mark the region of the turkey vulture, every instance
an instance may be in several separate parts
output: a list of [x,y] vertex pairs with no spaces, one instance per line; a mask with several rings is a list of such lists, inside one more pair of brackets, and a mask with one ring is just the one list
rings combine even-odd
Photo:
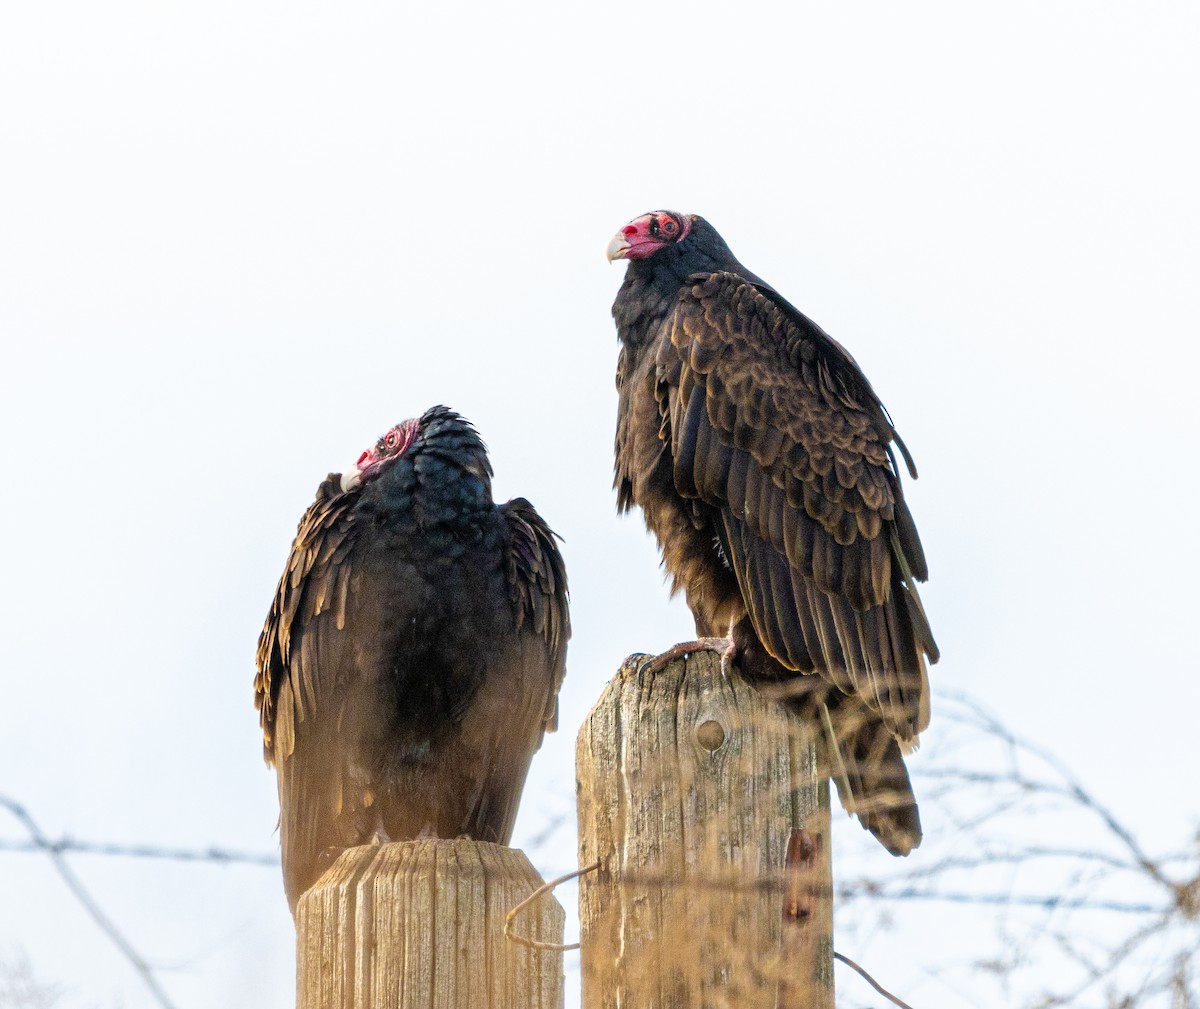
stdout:
[[528,501],[518,498],[498,506],[492,500],[490,465],[483,442],[468,421],[442,405],[391,429],[344,474],[329,474],[303,517],[259,642],[255,688],[267,760],[277,770],[284,884],[291,908],[341,849],[374,841],[461,836],[504,844],[509,840],[530,761],[546,730],[554,730],[570,629],[566,575],[553,533]]
[[683,589],[701,637],[723,636],[743,675],[824,726],[824,764],[836,781],[843,804],[894,854],[907,854],[921,841],[920,821],[900,747],[912,748],[930,719],[926,662],[937,662],[938,652],[915,588],[928,572],[914,522],[903,498],[892,443],[898,446],[913,478],[916,469],[879,399],[849,352],[737,260],[716,230],[702,217],[659,211],[632,220],[611,239],[607,258],[628,260],[628,269],[612,309],[620,342],[614,484],[621,513],[638,504],[660,547],[675,592]]

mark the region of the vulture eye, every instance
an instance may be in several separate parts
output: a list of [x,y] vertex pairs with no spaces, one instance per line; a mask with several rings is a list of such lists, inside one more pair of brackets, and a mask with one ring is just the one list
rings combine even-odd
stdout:
[[395,449],[399,443],[399,436],[397,432],[393,430],[388,433],[385,438],[385,444],[390,449]]
[[673,217],[664,215],[660,222],[659,226],[663,235],[669,238],[674,238],[677,234],[679,229],[679,225]]

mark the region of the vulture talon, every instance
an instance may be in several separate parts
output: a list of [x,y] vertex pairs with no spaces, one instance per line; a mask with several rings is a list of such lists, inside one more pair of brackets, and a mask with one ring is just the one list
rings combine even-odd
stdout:
[[736,653],[733,642],[729,639],[708,637],[680,643],[657,656],[649,657],[638,666],[637,671],[639,675],[652,676],[660,672],[673,661],[701,651],[710,651],[718,653],[721,657],[722,676],[728,676],[729,664]]

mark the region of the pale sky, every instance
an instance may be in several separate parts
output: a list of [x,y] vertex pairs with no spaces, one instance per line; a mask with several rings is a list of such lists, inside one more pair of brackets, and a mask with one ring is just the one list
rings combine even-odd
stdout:
[[[606,241],[628,219],[660,206],[705,215],[742,260],[853,352],[889,409],[922,472],[906,485],[932,570],[923,596],[944,658],[931,672],[937,688],[968,691],[1070,764],[1152,846],[1180,846],[1200,820],[1195,575],[1200,558],[1194,437],[1200,266],[1200,8],[1185,2],[828,3],[390,4],[49,2],[0,12],[0,425],[12,489],[4,496],[5,576],[0,582],[0,792],[24,804],[50,835],[178,847],[276,848],[274,775],[263,765],[251,687],[255,643],[298,519],[325,473],[346,467],[389,425],[442,401],[473,420],[490,446],[498,497],[527,496],[564,538],[574,625],[559,733],[535,760],[514,845],[527,844],[558,814],[568,821],[534,857],[546,877],[574,866],[572,750],[577,727],[626,652],[662,650],[692,631],[684,604],[670,602],[640,517],[618,520],[610,487],[616,341],[608,310],[625,268],[604,263]],[[276,871],[76,856],[71,864],[159,975],[178,1007],[292,1005],[292,927]],[[37,855],[0,852],[0,963],[26,958],[37,978],[64,986],[60,1009],[150,1006],[141,983]],[[891,975],[894,987],[950,1009],[971,1004],[934,981]],[[917,935],[890,935],[900,973]],[[21,839],[21,827],[0,813],[0,838]]]

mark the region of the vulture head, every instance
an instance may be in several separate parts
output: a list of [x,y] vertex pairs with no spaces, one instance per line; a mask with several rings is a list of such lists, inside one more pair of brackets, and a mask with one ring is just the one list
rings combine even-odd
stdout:
[[753,282],[759,280],[740,264],[716,229],[699,215],[660,210],[645,214],[629,222],[612,237],[607,248],[607,257],[610,262],[620,259],[629,260],[632,270],[657,272],[681,279],[694,273],[718,271],[740,272]]
[[390,496],[383,484],[406,488],[414,478],[421,486],[427,498],[450,495],[490,502],[492,472],[485,445],[472,425],[450,408],[438,405],[429,409],[419,418],[409,419],[396,424],[360,455],[356,464],[340,475],[340,489],[344,494],[371,487],[373,496]]
[[349,492],[377,477],[410,447],[417,435],[421,421],[413,418],[401,422],[390,429],[374,445],[363,452],[358,459],[356,464],[342,473],[340,483],[342,492]]
[[670,211],[655,211],[638,217],[622,228],[612,238],[607,249],[607,257],[610,262],[617,259],[644,260],[662,249],[680,242],[691,233],[694,223],[703,220],[694,216]]

